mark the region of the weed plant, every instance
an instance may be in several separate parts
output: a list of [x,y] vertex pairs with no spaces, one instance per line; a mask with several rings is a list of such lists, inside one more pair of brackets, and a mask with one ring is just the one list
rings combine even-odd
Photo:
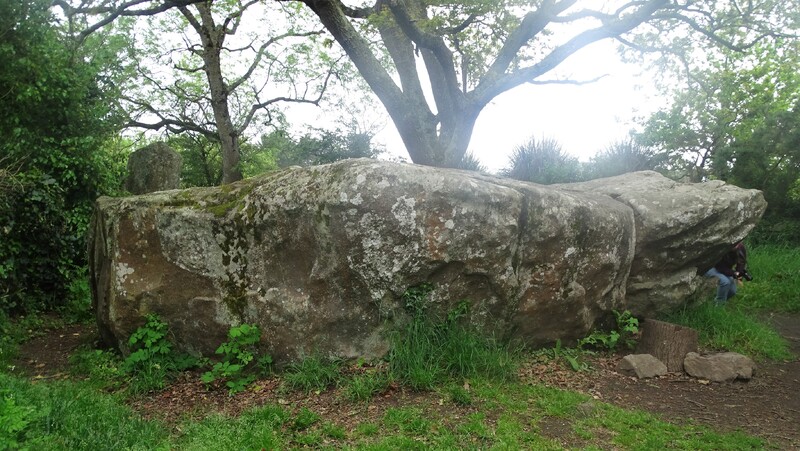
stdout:
[[633,317],[630,311],[619,312],[613,311],[615,318],[617,328],[608,332],[594,331],[588,336],[578,341],[578,346],[582,349],[586,347],[612,352],[616,350],[621,345],[628,349],[633,349],[636,343],[635,338],[639,331],[639,323],[637,318]]
[[222,360],[214,364],[211,370],[203,374],[201,380],[207,384],[220,379],[224,379],[231,395],[243,390],[255,380],[256,375],[247,369],[257,364],[263,373],[271,373],[272,358],[268,355],[263,355],[256,360],[261,334],[260,329],[256,326],[244,324],[230,328],[228,335],[229,340],[221,345],[215,353],[223,356]]
[[172,348],[172,344],[168,338],[168,325],[156,315],[152,314],[146,316],[146,323],[131,335],[128,342],[132,352],[124,361],[122,368],[130,377],[129,391],[135,395],[141,394],[161,389],[181,371],[200,365],[200,360],[188,355],[175,353]]

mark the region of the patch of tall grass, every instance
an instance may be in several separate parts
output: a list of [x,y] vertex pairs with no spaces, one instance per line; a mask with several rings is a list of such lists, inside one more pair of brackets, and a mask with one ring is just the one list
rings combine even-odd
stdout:
[[686,308],[668,317],[668,321],[696,329],[699,334],[700,341],[705,346],[713,349],[737,352],[759,360],[769,359],[774,360],[790,359],[792,355],[787,343],[773,328],[759,320],[754,314],[731,302],[726,306],[716,306],[712,299],[700,305],[692,308]]
[[745,283],[736,298],[738,303],[750,309],[762,311],[800,313],[800,249],[783,245],[776,245],[762,244],[749,249],[748,256],[748,269],[755,279]]
[[168,449],[168,434],[166,428],[159,423],[142,419],[116,397],[98,391],[87,384],[67,382],[34,383],[22,378],[0,373],[0,399],[5,407],[0,410],[0,424],[15,423],[13,428],[0,427],[0,449],[72,450],[110,450],[114,449],[141,450]]
[[290,414],[280,407],[273,404],[244,411],[240,416],[234,418],[220,414],[214,414],[200,421],[191,421],[184,424],[180,427],[182,434],[174,439],[175,449],[204,451],[213,449],[218,450],[257,449],[283,449],[286,445],[287,439],[282,431],[282,426],[290,420]]
[[430,390],[453,379],[469,379],[478,377],[501,380],[512,380],[515,376],[518,363],[517,353],[507,345],[493,338],[482,335],[468,324],[468,311],[465,303],[461,304],[443,318],[435,314],[428,308],[427,299],[432,287],[428,285],[409,289],[404,295],[406,307],[412,315],[409,322],[394,334],[388,359],[390,372],[393,378],[416,390]]

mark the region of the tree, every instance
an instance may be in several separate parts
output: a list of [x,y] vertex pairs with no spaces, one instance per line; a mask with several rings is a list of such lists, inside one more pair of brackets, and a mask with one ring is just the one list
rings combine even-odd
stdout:
[[706,58],[694,66],[687,64],[682,65],[686,85],[672,93],[673,101],[669,107],[656,113],[647,120],[640,139],[672,157],[673,169],[683,168],[677,175],[687,174],[695,181],[711,178],[726,180],[743,187],[763,190],[769,205],[769,211],[791,216],[798,211],[797,201],[790,196],[800,177],[800,65],[800,41],[782,40],[762,42],[748,52],[723,52],[716,58]]
[[95,199],[100,195],[109,193],[119,186],[122,165],[118,153],[109,145],[121,121],[109,98],[117,94],[112,90],[118,78],[115,61],[117,47],[113,40],[103,42],[103,35],[88,40],[85,47],[79,49],[66,37],[49,10],[50,2],[46,0],[22,0],[0,4],[0,80],[0,173],[12,174],[13,183],[5,186],[0,201],[0,309],[8,311],[26,311],[61,305],[68,299],[67,286],[80,267],[85,265],[85,233]]
[[[132,52],[137,61],[138,76],[125,95],[123,104],[132,116],[128,125],[151,130],[166,130],[171,134],[191,132],[220,142],[223,184],[242,179],[241,145],[247,131],[253,124],[271,123],[277,105],[289,102],[319,105],[332,77],[338,68],[338,61],[326,54],[323,43],[313,38],[322,32],[307,27],[297,9],[252,0],[158,1],[130,1],[115,7],[113,1],[101,0],[99,6],[64,7],[69,16],[103,14],[104,18],[92,25],[84,24],[81,36],[125,16],[147,16],[146,39],[133,43],[146,50]],[[243,30],[243,18],[249,14],[251,30]],[[270,22],[255,21],[256,13]],[[172,48],[176,43],[183,43],[182,47]]]
[[544,138],[538,141],[532,136],[528,142],[515,148],[509,158],[509,165],[501,171],[501,175],[519,180],[543,184],[566,183],[580,181],[581,175],[581,167],[577,159],[564,151],[559,143],[554,138]]
[[259,152],[270,156],[272,160],[279,167],[320,165],[351,158],[375,158],[383,152],[382,148],[374,146],[372,142],[373,132],[358,130],[355,123],[349,123],[344,130],[340,128],[333,130],[316,130],[312,133],[306,133],[298,138],[293,138],[284,130],[279,130],[262,136],[259,148]]
[[[599,10],[581,9],[576,0],[524,0],[451,2],[416,0],[378,0],[371,6],[349,7],[340,0],[302,0],[316,15],[344,50],[388,111],[413,161],[418,164],[458,167],[466,151],[476,120],[482,109],[495,97],[525,83],[579,83],[579,80],[556,80],[543,78],[571,55],[594,42],[611,37],[630,42],[627,35],[646,26],[684,34],[692,39],[685,46],[705,39],[733,47],[746,46],[771,30],[773,16],[781,11],[774,0],[751,1],[741,8],[737,1],[679,2],[660,0],[609,2]],[[417,60],[418,55],[430,81],[432,105],[428,103]],[[745,29],[756,29],[756,37],[741,31]],[[781,8],[791,9],[782,2]]]

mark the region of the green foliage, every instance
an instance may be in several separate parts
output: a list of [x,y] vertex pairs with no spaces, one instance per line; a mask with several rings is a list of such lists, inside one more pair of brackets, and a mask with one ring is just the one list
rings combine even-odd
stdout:
[[86,268],[79,268],[75,273],[74,277],[70,280],[67,286],[67,300],[64,306],[59,309],[61,317],[71,323],[89,323],[95,319],[92,307],[92,303],[88,272]]
[[739,291],[734,299],[736,303],[746,309],[758,312],[779,312],[800,313],[800,276],[800,254],[797,247],[781,245],[759,245],[748,248],[748,268],[753,276],[753,280],[744,284]]
[[714,177],[742,187],[762,190],[768,203],[767,216],[774,216],[778,219],[800,217],[800,198],[793,194],[800,185],[800,90],[800,73],[796,70],[800,62],[800,45],[797,40],[765,39],[746,51],[721,50],[706,54],[701,61],[688,58],[672,69],[688,79],[677,89],[670,87],[664,91],[672,100],[672,105],[648,117],[643,131],[638,137],[639,142],[656,149],[669,160],[666,164],[672,177],[677,179],[686,177],[695,182]]
[[546,348],[535,352],[533,356],[538,357],[542,356],[547,359],[552,359],[557,361],[562,360],[574,371],[579,372],[590,370],[590,365],[582,359],[583,354],[588,352],[578,348],[569,348],[563,347],[561,341],[557,339],[555,346],[552,348]]
[[15,312],[28,312],[62,306],[68,300],[68,284],[86,263],[85,238],[93,201],[100,195],[113,192],[119,184],[121,158],[108,145],[119,124],[112,102],[105,96],[111,93],[115,72],[113,52],[108,44],[96,45],[104,39],[102,33],[90,38],[83,47],[77,48],[63,35],[50,11],[51,2],[43,0],[21,0],[0,3],[0,59],[5,62],[0,68],[0,90],[3,101],[0,118],[0,173],[13,175],[15,183],[6,185],[0,196],[0,309]]
[[213,138],[200,134],[188,132],[176,136],[172,136],[167,142],[168,145],[181,155],[182,159],[181,185],[185,187],[208,186],[219,186],[222,181],[222,164],[221,147],[218,139]]
[[771,215],[761,219],[756,227],[747,237],[748,247],[765,245],[790,248],[792,247],[796,248],[800,247],[800,219],[783,218],[776,215]]
[[179,355],[173,352],[172,345],[168,337],[168,325],[155,314],[147,314],[146,323],[132,334],[128,341],[131,352],[124,361],[122,367],[123,371],[131,375],[129,390],[135,394],[139,394],[162,389],[178,372],[201,364],[197,359],[187,355]]
[[508,166],[500,171],[503,176],[519,180],[544,184],[565,183],[574,182],[582,180],[581,166],[577,159],[564,151],[559,143],[554,138],[544,138],[540,140],[531,137],[528,142],[515,148],[509,158]]
[[112,352],[107,350],[85,348],[81,348],[69,357],[70,368],[70,372],[74,375],[87,377],[90,382],[104,388],[115,389],[119,388],[126,379],[126,373],[122,368],[122,362],[119,356]]
[[175,440],[173,449],[205,451],[211,449],[223,450],[246,449],[286,449],[286,440],[282,433],[282,428],[290,419],[290,414],[280,406],[272,405],[267,405],[253,409],[248,409],[240,415],[234,418],[219,414],[211,415],[198,422],[188,422],[182,425],[183,434]]
[[[275,162],[277,166],[282,168],[294,165],[301,166],[308,166],[324,164],[351,158],[376,158],[384,151],[372,143],[373,134],[357,130],[353,124],[348,124],[344,129],[338,128],[331,130],[317,129],[298,138],[291,137],[286,131],[280,130],[262,136],[260,144],[251,155],[265,154],[271,156],[270,160]],[[248,155],[245,160],[251,161],[252,157]]]
[[299,360],[299,362],[289,364],[283,376],[283,381],[286,387],[290,389],[304,391],[308,393],[315,391],[320,392],[333,385],[337,384],[340,378],[339,369],[342,363],[337,360],[327,359],[317,354]]
[[40,333],[43,326],[43,321],[38,315],[31,315],[15,317],[10,317],[0,309],[0,372],[4,371],[18,354],[19,345],[27,340]]
[[215,363],[211,370],[202,375],[201,380],[207,384],[223,378],[230,393],[234,394],[243,390],[255,380],[255,375],[246,371],[257,364],[265,372],[271,372],[272,357],[267,354],[256,359],[258,345],[262,336],[258,326],[243,324],[230,329],[228,335],[229,340],[218,347],[215,354],[222,355],[222,361]]
[[296,431],[302,431],[307,429],[316,423],[320,421],[320,416],[316,413],[312,411],[305,407],[302,407],[296,416],[292,424],[292,428]]
[[481,173],[489,173],[488,169],[482,164],[480,160],[475,154],[471,152],[467,152],[464,156],[461,161],[456,167],[458,169],[473,171]]
[[0,449],[16,449],[20,447],[20,442],[23,438],[24,431],[29,425],[32,412],[30,408],[24,408],[17,405],[13,394],[5,390],[0,390]]
[[461,385],[456,384],[452,384],[447,387],[447,393],[450,399],[453,403],[458,405],[463,406],[471,405],[473,401],[472,395],[468,389]]
[[[5,393],[0,396],[3,411],[14,419],[15,439],[21,449],[65,449],[76,450],[129,449],[133,450],[164,449],[168,437],[167,428],[156,422],[143,420],[116,397],[97,391],[95,387],[80,383],[63,382],[53,383],[32,383],[26,379],[0,373],[0,385]],[[0,436],[4,436],[10,430],[0,427]],[[8,403],[10,392],[14,395]],[[0,412],[0,419],[5,415]]]
[[442,319],[429,306],[429,296],[433,289],[430,284],[423,284],[407,289],[402,298],[406,309],[411,315],[410,321],[392,336],[392,346],[388,357],[390,372],[392,377],[416,390],[429,390],[438,384],[444,383],[451,379],[460,380],[479,377],[502,380],[510,380],[515,377],[516,365],[515,353],[506,346],[491,338],[483,337],[465,323],[468,318],[468,308],[466,303],[462,303]]
[[635,341],[639,331],[639,326],[638,319],[632,316],[628,310],[621,313],[617,311],[613,311],[616,321],[616,325],[617,329],[606,332],[594,331],[588,336],[579,341],[579,347],[590,347],[596,349],[602,349],[608,351],[615,351],[621,343],[628,349],[632,349],[635,345]]

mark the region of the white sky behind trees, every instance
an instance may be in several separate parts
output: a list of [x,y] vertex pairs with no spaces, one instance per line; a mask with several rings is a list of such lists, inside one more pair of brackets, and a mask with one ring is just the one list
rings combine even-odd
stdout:
[[[585,81],[603,77],[594,82],[579,85],[565,84],[524,85],[498,96],[483,110],[476,124],[469,149],[493,173],[506,166],[514,147],[525,143],[532,137],[539,139],[549,136],[559,142],[565,151],[585,161],[614,142],[625,139],[631,129],[636,128],[635,118],[647,117],[665,103],[653,88],[652,77],[639,67],[621,62],[616,41],[609,39],[592,44],[572,56],[542,79]],[[377,135],[375,142],[385,146],[390,157],[402,157],[410,161],[400,137],[382,105],[376,99],[374,112],[362,119],[370,123],[385,124]],[[301,107],[288,114],[294,129],[299,131],[303,123],[320,124],[329,121],[325,117],[331,113],[310,107]]]

